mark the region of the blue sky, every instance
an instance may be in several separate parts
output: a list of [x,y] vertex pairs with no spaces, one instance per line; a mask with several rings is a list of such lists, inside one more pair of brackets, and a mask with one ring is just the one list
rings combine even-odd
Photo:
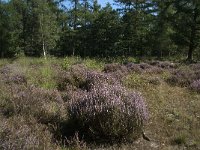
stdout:
[[106,3],[110,2],[108,3],[112,4],[114,3],[113,0],[98,0],[98,3],[102,5],[100,6],[104,7],[106,4]]
[[[98,2],[102,7],[107,6],[105,5],[109,2],[112,6],[114,2],[114,0],[98,0]],[[65,1],[64,4],[70,7],[71,5],[72,4],[68,1]]]

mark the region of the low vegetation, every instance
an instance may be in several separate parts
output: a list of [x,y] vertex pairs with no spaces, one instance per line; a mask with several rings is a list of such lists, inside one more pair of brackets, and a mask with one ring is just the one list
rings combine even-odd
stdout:
[[200,132],[199,128],[200,122],[200,80],[199,63],[189,65],[177,63],[154,61],[137,63],[132,60],[128,61],[115,61],[109,63],[105,60],[93,59],[84,59],[76,57],[68,57],[64,59],[50,58],[45,59],[39,58],[20,58],[13,60],[0,60],[0,149],[7,149],[11,150],[18,149],[56,149],[60,150],[75,149],[156,149],[200,149]]

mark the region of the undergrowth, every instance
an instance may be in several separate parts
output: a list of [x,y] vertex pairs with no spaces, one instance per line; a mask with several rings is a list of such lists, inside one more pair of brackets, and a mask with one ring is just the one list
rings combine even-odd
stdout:
[[[200,97],[199,92],[200,68],[200,64],[193,64],[189,65],[174,63],[167,61],[148,61],[139,63],[139,61],[133,58],[97,59],[74,57],[68,57],[64,59],[52,58],[27,58],[23,57],[14,60],[0,59],[0,149],[83,149],[166,149],[199,149],[200,145],[199,141],[200,137],[199,127],[200,123]],[[144,133],[151,141],[146,141],[141,138]]]

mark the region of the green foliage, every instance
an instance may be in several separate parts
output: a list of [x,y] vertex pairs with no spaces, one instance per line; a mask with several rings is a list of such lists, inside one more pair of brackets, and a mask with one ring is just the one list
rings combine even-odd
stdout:
[[164,1],[153,0],[147,1],[116,0],[116,3],[119,4],[119,8],[115,9],[109,4],[102,8],[98,5],[97,1],[87,1],[89,0],[79,1],[75,0],[71,1],[72,7],[65,7],[63,1],[21,0],[12,0],[10,1],[1,1],[0,5],[1,9],[0,16],[1,16],[0,27],[1,39],[0,37],[1,47],[1,57],[10,57],[22,55],[35,56],[41,56],[47,53],[56,56],[63,56],[70,55],[84,57],[120,57],[125,56],[125,58],[133,56],[138,59],[149,58],[155,58],[163,59],[168,58],[185,59],[186,55],[191,62],[193,54],[195,59],[199,59],[199,17],[200,3],[195,0],[189,2],[185,0],[172,1],[174,0]]

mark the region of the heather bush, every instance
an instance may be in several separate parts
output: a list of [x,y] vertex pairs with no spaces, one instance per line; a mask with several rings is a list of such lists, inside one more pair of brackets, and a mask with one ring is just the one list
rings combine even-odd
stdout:
[[52,150],[56,149],[56,145],[51,143],[53,143],[53,141],[52,134],[49,132],[45,126],[37,123],[34,119],[35,118],[29,118],[28,120],[21,116],[14,116],[16,117],[11,117],[7,119],[0,117],[1,118],[0,125],[0,149],[5,150],[15,150],[34,149],[45,149]]
[[140,64],[129,63],[127,64],[126,65],[126,66],[129,72],[133,72],[140,73],[142,72],[142,70],[139,65]]
[[27,82],[27,79],[25,75],[19,74],[14,74],[16,75],[8,76],[5,78],[5,82],[9,84],[15,83],[16,84],[25,84],[26,86]]
[[196,71],[200,70],[200,63],[195,63],[197,64],[193,64],[189,65],[189,67]]
[[6,75],[11,73],[11,71],[10,67],[6,66],[5,66],[0,69],[0,73],[3,75]]
[[22,68],[17,64],[10,64],[6,65],[0,69],[0,73],[2,78],[2,81],[3,79],[5,83],[10,84],[14,84],[12,83],[19,84],[27,84],[27,77],[25,75],[25,70]]
[[79,65],[74,65],[69,68],[68,71],[60,70],[57,71],[55,79],[57,83],[57,86],[58,90],[62,91],[67,90],[68,90],[68,86],[72,86],[77,88],[81,87],[85,82],[87,74],[88,71],[84,65],[78,64]]
[[144,71],[145,73],[154,74],[160,74],[164,72],[164,70],[163,69],[158,67],[153,66],[149,68],[148,68],[145,70]]
[[126,70],[126,67],[122,65],[115,63],[111,64],[106,64],[104,67],[103,72],[108,73],[115,72],[119,70]]
[[74,81],[70,73],[65,71],[59,71],[55,77],[56,82],[57,86],[57,89],[60,91],[64,91],[68,90],[68,89],[71,84],[72,86]]
[[200,93],[200,79],[198,80],[193,81],[190,85],[190,89],[199,93]]
[[167,61],[152,61],[154,62],[150,62],[150,65],[156,66],[164,69],[177,68],[177,64]]
[[87,90],[88,91],[96,85],[100,85],[105,83],[110,84],[119,84],[120,82],[114,77],[110,74],[101,73],[99,72],[92,71],[87,73],[86,81],[83,87],[83,89]]
[[130,73],[128,72],[125,70],[126,71],[120,70],[116,70],[118,71],[110,73],[108,74],[117,80],[121,82],[123,79],[124,78]]
[[162,68],[156,67],[157,66],[152,66],[146,63],[136,64],[132,63],[128,63],[126,66],[129,72],[131,73],[135,72],[136,73],[154,73],[156,74],[163,73],[163,72]]
[[173,74],[166,79],[166,80],[169,84],[173,85],[177,85],[185,87],[189,86],[193,81],[198,79],[200,78],[199,74],[200,76],[200,73],[198,71],[194,71],[190,69],[177,69],[179,70],[175,70],[171,73]]
[[149,63],[143,63],[139,64],[139,66],[142,70],[143,73],[157,74],[163,73],[163,69],[157,66],[153,66],[148,64]]
[[94,139],[108,140],[109,142],[116,141],[129,141],[133,140],[137,138],[141,135],[143,126],[148,117],[146,106],[144,102],[143,98],[140,93],[132,92],[127,90],[119,84],[110,84],[101,82],[101,84],[92,84],[92,88],[87,92],[83,95],[76,99],[71,100],[69,103],[69,114],[71,121],[78,125],[77,130],[87,137]]
[[142,63],[138,65],[141,67],[140,68],[144,70],[149,69],[152,67],[152,66],[146,63]]
[[62,121],[66,116],[63,100],[62,100],[61,96],[58,91],[54,90],[47,90],[39,88],[32,86],[25,87],[21,86],[12,86],[9,91],[10,95],[10,96],[5,99],[1,104],[2,110],[4,114],[16,115],[17,114],[29,117],[30,116],[32,116],[36,118],[39,122],[46,123],[54,123]]
[[126,66],[115,63],[111,64],[109,64],[105,65],[104,70],[103,68],[103,72],[108,73],[115,78],[119,80],[120,80],[124,77],[129,73],[129,71]]

